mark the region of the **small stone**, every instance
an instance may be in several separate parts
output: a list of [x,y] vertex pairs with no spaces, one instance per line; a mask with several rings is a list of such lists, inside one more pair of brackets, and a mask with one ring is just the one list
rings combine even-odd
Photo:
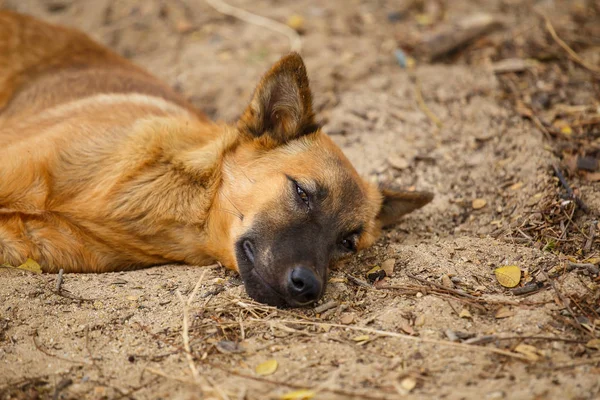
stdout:
[[398,156],[391,156],[387,158],[387,161],[389,165],[396,169],[401,170],[408,168],[410,164],[409,163],[405,158]]
[[354,319],[354,316],[355,315],[346,313],[340,317],[340,323],[346,325],[353,323]]
[[472,201],[472,208],[476,210],[480,209],[486,206],[487,202],[486,200],[481,198],[477,198]]
[[446,336],[451,342],[459,342],[459,339],[455,332],[450,329],[448,329],[444,332]]
[[454,285],[452,281],[448,275],[444,274],[441,278],[441,284],[445,287],[450,288],[454,288]]
[[412,391],[416,386],[417,385],[417,381],[413,378],[411,377],[407,377],[403,379],[400,384],[401,387],[408,392]]
[[419,315],[415,320],[415,326],[420,327],[424,326],[425,322],[425,316],[423,315]]

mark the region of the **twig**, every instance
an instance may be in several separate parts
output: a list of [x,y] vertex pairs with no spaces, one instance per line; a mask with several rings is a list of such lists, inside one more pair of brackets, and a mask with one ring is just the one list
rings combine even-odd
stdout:
[[552,166],[557,177],[567,192],[567,196],[573,200],[574,200],[578,207],[584,211],[585,213],[589,213],[589,209],[585,203],[577,196],[574,193],[564,175],[557,165],[553,164]]
[[60,269],[56,280],[56,287],[55,289],[57,293],[59,293],[61,292],[61,288],[63,281],[63,277],[64,269]]
[[[504,350],[490,347],[470,346],[466,344],[434,339],[418,337],[399,333],[380,330],[363,327],[330,323],[311,321],[303,321],[281,320],[279,322],[284,323],[304,325],[325,326],[346,329],[388,337],[403,339],[416,342],[440,345],[450,347],[459,348],[466,351],[480,351],[490,353],[494,353],[522,360],[529,361],[529,359],[525,356]],[[264,322],[260,320],[254,320],[258,322]]]
[[189,317],[188,315],[189,307],[195,296],[206,273],[206,270],[204,270],[191,293],[186,302],[178,289],[177,288],[176,293],[183,306],[182,338],[183,338],[184,347],[190,370],[195,381],[199,380],[199,374],[194,362],[189,342]]
[[476,297],[468,294],[462,291],[449,288],[445,286],[432,282],[422,278],[420,278],[409,273],[405,274],[410,278],[426,284],[449,292],[472,300],[478,300],[480,299]]
[[584,253],[586,254],[590,252],[592,247],[595,236],[595,228],[598,221],[594,220],[593,220],[589,228],[589,232],[588,237],[584,246]]
[[422,93],[420,81],[417,75],[415,73],[414,75],[415,93],[418,106],[429,119],[435,124],[438,129],[441,129],[443,125],[442,121],[435,115],[427,105],[424,100]]
[[546,15],[539,13],[544,18],[545,22],[546,28],[552,37],[559,46],[565,50],[572,60],[580,65],[585,68],[597,74],[600,74],[600,68],[597,67],[588,63],[584,60],[561,39],[557,34],[553,26],[550,21]]
[[204,0],[217,11],[223,14],[235,17],[245,22],[262,27],[287,36],[290,43],[290,50],[294,52],[301,52],[302,41],[299,35],[295,30],[284,24],[268,18],[254,14],[240,8],[228,4],[221,0]]
[[375,288],[364,281],[359,279],[348,273],[345,273],[346,277],[351,281],[358,286],[370,289],[375,290]]
[[570,271],[570,270],[579,268],[586,269],[590,273],[594,275],[598,275],[600,271],[598,267],[597,268],[594,264],[588,263],[578,263],[568,262],[567,266],[567,270]]
[[33,341],[36,348],[38,350],[44,354],[50,357],[58,359],[64,361],[79,364],[87,365],[91,365],[91,364],[85,361],[75,360],[61,357],[57,355],[51,353],[41,346],[37,341],[38,333],[37,329],[36,329],[33,335]]
[[552,370],[556,370],[563,369],[571,368],[583,365],[598,363],[600,363],[600,357],[595,357],[597,358],[593,358],[586,360],[582,360],[556,366],[552,366]]
[[517,296],[521,295],[530,294],[537,292],[543,288],[544,284],[541,282],[537,282],[533,283],[530,283],[522,287],[511,289],[512,294]]
[[335,300],[331,300],[314,308],[315,313],[319,314],[323,313],[323,312],[336,307],[339,305],[339,302]]

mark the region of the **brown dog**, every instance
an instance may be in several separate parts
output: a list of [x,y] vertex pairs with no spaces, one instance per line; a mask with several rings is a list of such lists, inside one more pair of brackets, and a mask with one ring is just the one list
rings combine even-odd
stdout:
[[393,224],[403,215],[430,202],[431,193],[382,191],[361,179],[341,151],[315,124],[307,75],[300,55],[292,53],[276,63],[260,82],[251,101],[236,126],[213,124],[187,101],[153,76],[77,31],[50,25],[16,13],[0,11],[0,250],[0,263],[17,265],[32,257],[47,271],[92,272],[124,270],[169,263],[204,265],[217,261],[240,272],[249,295],[259,301],[277,305],[303,305],[317,300],[323,293],[329,264],[373,243],[383,226]]

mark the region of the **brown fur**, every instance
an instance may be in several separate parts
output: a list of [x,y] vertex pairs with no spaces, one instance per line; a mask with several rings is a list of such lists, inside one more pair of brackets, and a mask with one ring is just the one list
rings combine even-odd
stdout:
[[236,240],[255,225],[267,209],[269,223],[276,228],[290,223],[290,216],[278,205],[287,200],[288,177],[325,187],[328,194],[321,205],[322,212],[332,214],[335,230],[362,224],[357,248],[369,246],[376,238],[382,225],[394,224],[399,216],[428,203],[432,195],[420,193],[386,193],[385,208],[381,208],[383,196],[377,188],[361,179],[337,146],[315,126],[306,71],[299,55],[286,56],[263,77],[249,106],[235,127],[212,123],[183,98],[145,71],[74,30],[49,25],[26,16],[0,10],[0,145],[4,149],[0,167],[0,263],[18,265],[30,257],[38,261],[45,271],[102,272],[128,269],[175,262],[204,265],[218,260],[231,269],[239,269],[235,249]]

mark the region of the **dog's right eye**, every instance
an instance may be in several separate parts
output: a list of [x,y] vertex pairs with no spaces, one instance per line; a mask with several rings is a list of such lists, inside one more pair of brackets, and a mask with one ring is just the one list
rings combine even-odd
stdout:
[[310,206],[309,197],[307,193],[295,182],[294,182],[296,190],[297,193],[300,198],[308,207]]

